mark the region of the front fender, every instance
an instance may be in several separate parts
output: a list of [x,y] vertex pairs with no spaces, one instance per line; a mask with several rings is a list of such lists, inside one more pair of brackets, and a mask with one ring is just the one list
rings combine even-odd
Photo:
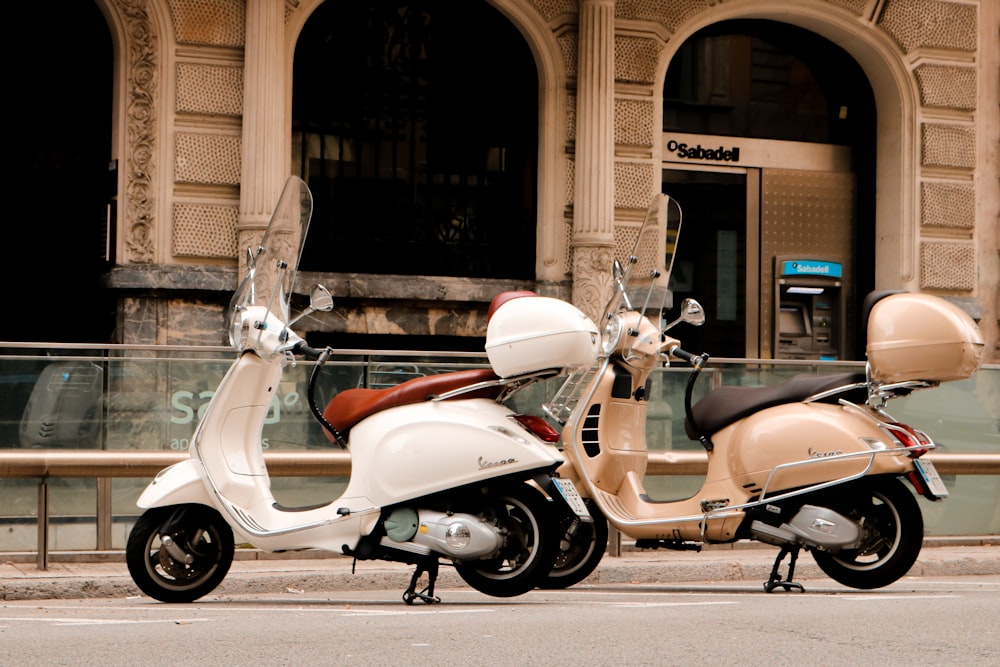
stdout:
[[208,491],[207,482],[201,462],[193,459],[188,459],[163,469],[146,488],[137,500],[137,506],[143,509],[189,503],[195,503],[213,506],[212,498]]

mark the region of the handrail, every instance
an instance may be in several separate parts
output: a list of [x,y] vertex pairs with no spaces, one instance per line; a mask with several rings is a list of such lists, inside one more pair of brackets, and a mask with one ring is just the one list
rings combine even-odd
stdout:
[[[110,508],[111,498],[109,479],[154,477],[161,469],[189,458],[187,453],[131,450],[40,450],[0,451],[0,478],[34,478],[39,480],[38,503],[38,540],[37,567],[42,570],[47,569],[49,520],[48,478],[98,478],[97,540],[99,550],[110,550],[111,512]],[[350,453],[341,451],[270,451],[263,454],[269,475],[289,477],[345,477],[351,475]],[[704,475],[707,471],[707,456],[706,452],[652,451],[648,454],[647,474],[652,476],[667,475]],[[1000,454],[932,453],[925,455],[942,474],[967,474],[990,475],[1000,474]]]
[[[45,478],[58,477],[81,478],[131,478],[154,477],[161,469],[189,458],[185,452],[171,452],[124,450],[37,450],[0,451],[0,478]],[[280,477],[348,476],[351,470],[349,453],[341,451],[318,452],[314,451],[270,451],[263,454],[270,475]],[[656,476],[704,475],[707,471],[707,454],[699,451],[649,451],[646,474]],[[991,475],[1000,474],[1000,454],[943,453],[933,452],[926,455],[941,474],[974,474]]]

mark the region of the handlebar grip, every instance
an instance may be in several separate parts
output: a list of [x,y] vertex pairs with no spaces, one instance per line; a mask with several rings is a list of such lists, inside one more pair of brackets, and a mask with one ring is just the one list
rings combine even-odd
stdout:
[[708,354],[697,355],[684,350],[678,346],[670,349],[669,354],[680,359],[685,361],[697,369],[701,369],[708,358]]
[[304,341],[301,341],[296,343],[292,350],[293,354],[299,354],[310,360],[317,360],[327,349],[319,349],[311,347]]
[[678,358],[690,363],[697,355],[691,353],[684,350],[679,347],[674,347],[669,351],[670,355]]

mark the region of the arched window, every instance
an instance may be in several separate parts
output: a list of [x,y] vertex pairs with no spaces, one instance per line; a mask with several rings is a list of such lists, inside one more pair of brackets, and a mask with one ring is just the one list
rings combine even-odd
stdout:
[[[686,218],[676,265],[689,268],[688,280],[676,290],[675,299],[690,295],[702,299],[712,325],[692,333],[692,345],[722,357],[772,355],[773,267],[775,257],[786,252],[816,252],[825,236],[836,237],[838,243],[826,243],[822,252],[837,253],[851,270],[844,282],[848,330],[838,343],[838,354],[851,355],[864,334],[854,317],[865,294],[874,287],[875,227],[876,124],[874,95],[862,68],[845,50],[816,33],[785,23],[756,19],[724,21],[704,28],[686,40],[671,59],[663,84],[663,127],[664,133],[771,140],[778,148],[766,169],[745,160],[686,169],[674,160],[664,174],[664,189],[680,201]],[[789,187],[796,169],[781,164],[790,154],[818,144],[849,148],[851,165],[840,167],[844,180],[820,177],[801,188]],[[828,216],[800,220],[796,207],[806,202],[825,206],[825,211],[841,210],[824,204],[826,195],[845,203],[834,225]],[[825,235],[817,235],[811,225],[824,226]]]
[[313,271],[522,279],[534,279],[537,160],[537,76],[533,59],[522,37],[504,17],[483,1],[326,0],[306,22],[295,49],[293,82],[293,160],[313,191],[317,203],[302,268]]

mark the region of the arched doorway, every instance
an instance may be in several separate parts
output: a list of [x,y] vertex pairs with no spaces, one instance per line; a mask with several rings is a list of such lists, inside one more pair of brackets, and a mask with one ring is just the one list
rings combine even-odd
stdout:
[[109,256],[109,206],[116,192],[115,174],[111,163],[113,84],[113,45],[107,24],[96,3],[76,0],[58,0],[47,3],[14,3],[4,9],[7,25],[38,37],[4,40],[2,58],[7,64],[7,99],[19,106],[14,127],[8,132],[2,159],[7,211],[4,233],[9,257],[0,263],[0,281],[16,293],[9,303],[14,304],[17,326],[8,327],[3,338],[14,341],[106,343],[113,339],[114,303],[99,284]]
[[[302,268],[324,272],[534,280],[537,206],[538,85],[535,63],[522,35],[498,11],[485,2],[446,3],[440,0],[353,2],[328,0],[309,17],[296,44],[293,77],[293,165],[307,180],[317,200]],[[461,346],[461,341],[437,338],[402,342],[409,347]],[[350,335],[340,334],[328,344],[351,348]],[[377,342],[391,348],[402,344],[385,338]],[[364,347],[375,345],[372,335],[365,335]]]
[[[664,87],[664,191],[676,197],[685,209],[685,223],[678,258],[678,297],[692,295],[703,301],[713,325],[693,333],[695,344],[719,357],[854,358],[861,335],[854,314],[864,295],[874,287],[875,219],[875,101],[865,74],[852,57],[830,41],[806,29],[770,20],[740,20],[723,21],[698,31],[685,41],[669,64]],[[844,266],[839,324],[844,330],[818,337],[815,353],[779,336],[780,297],[775,297],[777,257],[800,252],[805,259],[820,254]]]

